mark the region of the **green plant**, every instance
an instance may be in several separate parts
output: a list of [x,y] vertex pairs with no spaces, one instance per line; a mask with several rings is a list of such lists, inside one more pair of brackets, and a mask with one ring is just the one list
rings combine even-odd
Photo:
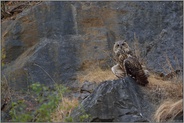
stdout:
[[65,120],[65,122],[73,122],[73,118],[70,116],[71,117],[66,117]]
[[53,111],[51,118],[52,116],[52,122],[72,122],[73,120],[71,116],[69,115],[71,115],[71,111],[78,106],[78,99],[74,98],[71,99],[70,97],[70,99],[66,97],[63,97],[62,100],[62,102],[60,102],[56,110],[55,111],[54,113]]
[[80,122],[85,122],[90,120],[91,119],[91,115],[87,113],[86,112],[83,106],[81,105],[80,104],[82,115],[80,117],[79,116]]
[[51,121],[51,116],[52,112],[54,112],[60,102],[61,100],[62,102],[63,95],[66,91],[67,93],[67,88],[61,85],[57,84],[55,84],[52,90],[45,86],[39,83],[35,83],[30,86],[31,92],[31,94],[37,102],[37,109],[33,111],[26,111],[27,105],[25,102],[25,100],[19,100],[16,102],[12,102],[12,107],[10,111],[10,115],[12,119],[11,121],[22,122],[28,122],[32,121],[37,122],[46,122]]
[[12,117],[12,121],[19,122],[17,121],[26,122],[31,121],[32,117],[30,112],[28,112],[25,114],[23,114],[19,115],[19,112],[22,112],[26,107],[25,103],[24,105],[24,100],[20,100],[16,102],[12,102],[12,109],[10,111],[10,116]]
[[80,116],[80,122],[83,122],[89,119],[90,117],[90,115],[88,114],[84,114]]

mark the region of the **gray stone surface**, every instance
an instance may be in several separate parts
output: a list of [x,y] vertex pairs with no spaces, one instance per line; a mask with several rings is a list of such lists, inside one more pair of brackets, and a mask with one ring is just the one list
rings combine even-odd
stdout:
[[80,90],[81,94],[83,92],[89,92],[89,93],[93,92],[97,85],[97,83],[93,82],[91,82],[85,81],[82,86]]
[[72,10],[71,5],[69,2],[42,2],[41,4],[34,6],[31,8],[19,14],[16,18],[7,28],[2,30],[3,34],[3,45],[6,51],[7,55],[6,54],[7,57],[6,62],[10,62],[15,59],[28,48],[34,45],[41,40],[39,39],[41,38],[45,38],[56,37],[62,35],[69,35],[76,34],[76,32],[74,28],[74,23]]
[[[100,85],[95,89],[93,93],[83,100],[81,104],[78,108],[73,111],[71,116],[75,122],[83,121],[87,121],[102,122],[104,121],[109,122],[142,122],[151,120],[149,119],[153,110],[151,105],[149,103],[144,97],[145,93],[142,92],[140,86],[138,86],[134,80],[128,77],[127,78],[120,80],[122,79],[111,81],[107,81],[100,83]],[[81,118],[86,115],[89,116],[85,118]]]
[[[19,89],[23,88],[24,89],[30,85],[30,84],[35,82],[39,82],[46,85],[51,85],[55,83],[61,83],[66,85],[70,85],[70,87],[74,87],[72,85],[75,80],[74,77],[79,65],[79,61],[77,56],[77,52],[75,47],[71,42],[72,39],[64,38],[64,37],[59,40],[43,39],[36,45],[30,48],[25,52],[9,66],[1,72],[6,76],[10,86],[15,89]],[[72,41],[76,41],[78,40],[74,40]]]
[[[2,25],[3,28],[2,33],[2,45],[5,50],[6,56],[6,62],[9,63],[14,60],[30,47],[40,41],[40,38],[58,38],[59,36],[72,35],[81,35],[85,41],[86,48],[80,47],[85,51],[82,55],[88,59],[88,51],[93,56],[93,60],[104,60],[106,64],[113,64],[112,55],[112,47],[115,40],[126,39],[132,48],[133,47],[134,33],[139,40],[141,56],[147,64],[147,68],[155,72],[161,72],[165,74],[172,71],[167,59],[168,58],[171,64],[174,69],[181,69],[183,56],[183,10],[183,6],[182,2],[174,2],[170,1],[166,2],[127,2],[121,1],[113,2],[108,2],[44,2],[24,11],[17,16],[15,20],[11,20],[11,24],[6,27],[8,22],[3,22]],[[103,55],[96,56],[96,54],[101,54],[102,50],[107,54],[105,58]],[[105,65],[101,67],[106,67]]]

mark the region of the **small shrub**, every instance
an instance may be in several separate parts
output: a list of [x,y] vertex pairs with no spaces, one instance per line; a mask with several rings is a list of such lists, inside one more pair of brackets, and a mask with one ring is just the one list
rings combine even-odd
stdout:
[[85,115],[81,115],[80,118],[80,122],[83,122],[89,119],[90,117],[90,115],[88,114],[83,114]]
[[39,122],[46,122],[51,121],[51,116],[52,112],[54,112],[60,102],[61,100],[62,102],[63,95],[67,90],[67,88],[61,85],[56,84],[54,85],[54,89],[50,90],[49,89],[49,88],[44,86],[39,83],[35,83],[30,86],[32,97],[34,94],[34,98],[37,102],[37,109],[33,111],[27,111],[27,106],[24,99],[20,100],[19,100],[16,102],[12,102],[12,107],[10,111],[10,115],[12,119],[11,121],[22,122],[32,122],[30,121]]
[[82,114],[79,118],[81,123],[82,122],[86,122],[90,120],[91,119],[91,115],[87,113],[86,112],[83,106],[81,105],[80,105]]
[[31,113],[29,112],[25,113],[27,114],[21,114],[20,116],[19,112],[22,112],[26,107],[25,103],[24,105],[24,100],[20,100],[16,102],[12,102],[12,109],[10,111],[10,116],[12,117],[12,121],[19,122],[19,121],[23,122],[27,122],[31,121],[32,117]]
[[74,108],[78,106],[78,100],[76,99],[71,99],[64,97],[62,98],[62,102],[60,102],[56,109],[51,115],[52,119],[51,121],[54,122],[72,122],[73,120],[71,116],[70,117],[71,112]]

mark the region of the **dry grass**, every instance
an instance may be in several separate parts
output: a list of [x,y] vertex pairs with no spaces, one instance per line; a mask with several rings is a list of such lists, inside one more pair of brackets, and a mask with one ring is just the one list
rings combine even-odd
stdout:
[[140,44],[138,39],[135,33],[134,34],[134,39],[133,46],[135,55],[138,59],[139,61],[141,57],[141,55]]
[[[154,117],[156,122],[165,121],[170,118],[171,119],[177,115],[177,114],[182,112],[183,111],[182,106],[183,101],[181,100],[183,97],[183,85],[182,81],[183,81],[182,77],[175,75],[170,79],[163,80],[163,78],[159,77],[156,75],[150,73],[150,75],[148,79],[149,83],[143,90],[147,94],[148,98],[151,102],[156,108],[159,106],[160,106],[157,111],[156,112]],[[165,55],[166,64],[163,65],[163,70],[169,75],[171,72],[175,72],[175,70],[182,70],[182,66],[180,65],[179,64],[178,58],[175,56],[174,55],[176,65],[175,67],[173,66],[169,58],[165,52],[164,56]],[[141,64],[146,66],[146,64],[143,58],[141,58],[141,50],[139,40],[136,35],[135,33],[134,35],[134,39],[133,46],[134,52]],[[171,100],[169,101],[165,102],[167,101],[165,100]],[[160,107],[161,102],[162,104]]]
[[[165,120],[172,120],[172,118],[176,116],[176,114],[180,112],[182,106],[179,104],[173,102],[175,102],[182,99],[183,97],[183,84],[182,82],[168,81],[163,80],[163,78],[156,76],[158,75],[151,74],[148,78],[149,84],[145,87],[142,88],[145,93],[148,100],[149,100],[153,107],[156,112],[155,112],[151,115],[153,116],[152,119],[153,120],[157,122],[161,122]],[[169,102],[166,102],[167,101]]]
[[65,118],[70,116],[71,112],[74,108],[78,106],[78,100],[76,99],[71,99],[64,97],[62,98],[62,102],[60,103],[55,111],[55,112],[52,113],[52,120],[51,118],[52,122],[66,122],[64,121],[65,119]]
[[154,75],[150,75],[150,77],[148,79],[149,83],[145,89],[149,96],[151,101],[157,105],[158,105],[165,100],[171,99],[172,100],[177,100],[182,98],[183,96],[183,83],[181,82],[164,81],[163,81],[161,77],[158,77]]
[[167,54],[165,54],[165,56],[166,62],[169,67],[169,70],[163,67],[163,69],[164,69],[166,73],[169,73],[174,71],[174,69],[169,58]]
[[154,120],[157,122],[164,122],[169,120],[173,120],[177,115],[182,113],[183,111],[183,100],[181,99],[178,101],[174,102],[170,100],[171,101],[165,101],[157,110],[154,116]]
[[96,67],[96,68],[88,69],[82,72],[77,75],[77,79],[81,82],[87,81],[91,82],[95,82],[99,83],[103,81],[109,80],[113,80],[118,78],[112,73],[111,69],[105,70],[100,69],[102,68]]

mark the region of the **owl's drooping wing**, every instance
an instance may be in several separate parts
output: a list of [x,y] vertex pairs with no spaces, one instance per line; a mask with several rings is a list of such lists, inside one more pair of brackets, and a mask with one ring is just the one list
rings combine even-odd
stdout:
[[136,59],[138,58],[132,57],[127,57],[129,58],[125,59],[123,65],[124,63],[124,67],[126,71],[127,75],[128,75],[135,79],[137,83],[144,86],[149,83],[143,69],[142,68],[142,67],[138,60]]

